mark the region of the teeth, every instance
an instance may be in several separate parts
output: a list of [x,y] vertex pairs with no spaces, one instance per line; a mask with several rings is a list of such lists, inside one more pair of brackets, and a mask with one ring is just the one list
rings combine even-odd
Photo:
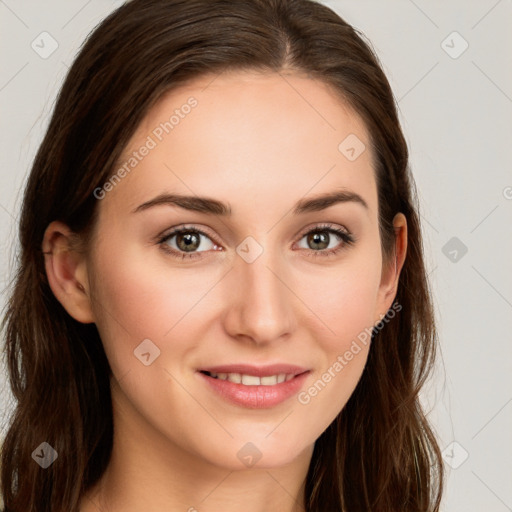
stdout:
[[[230,382],[237,383],[241,383],[242,379],[242,375],[237,373],[232,373],[230,374],[223,374],[227,376],[226,377],[224,380],[229,380]],[[212,373],[212,377],[216,375]],[[217,377],[219,377],[218,374]]]
[[227,380],[234,383],[250,386],[263,385],[270,386],[290,380],[294,378],[295,374],[281,374],[261,377],[250,375],[235,373],[217,373],[209,372],[210,376],[222,380]]
[[242,375],[241,380],[242,380],[242,384],[250,386],[258,385],[262,384],[261,383],[260,377],[248,375]]

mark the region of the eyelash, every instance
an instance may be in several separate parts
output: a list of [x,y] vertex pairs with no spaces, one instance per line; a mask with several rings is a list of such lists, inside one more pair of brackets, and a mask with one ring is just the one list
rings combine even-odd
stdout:
[[[328,232],[337,235],[341,238],[342,242],[339,246],[334,249],[325,250],[308,250],[313,257],[328,257],[337,255],[341,251],[353,245],[357,240],[352,233],[335,227],[330,224],[322,224],[301,234],[299,240],[312,233],[323,232]],[[179,252],[169,247],[165,242],[169,241],[173,236],[191,232],[200,234],[210,239],[215,245],[219,245],[212,239],[212,237],[200,229],[193,226],[187,226],[182,228],[178,228],[169,233],[158,238],[157,243],[162,246],[164,251],[173,257],[181,260],[188,259],[193,259],[201,256],[202,251],[189,253],[183,252]]]

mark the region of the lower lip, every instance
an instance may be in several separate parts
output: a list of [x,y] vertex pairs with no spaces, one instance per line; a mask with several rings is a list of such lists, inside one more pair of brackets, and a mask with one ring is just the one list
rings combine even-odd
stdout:
[[261,385],[249,386],[211,377],[203,373],[198,372],[201,377],[205,380],[210,387],[224,398],[230,402],[240,406],[257,409],[268,408],[278,405],[297,393],[301,388],[310,371],[306,372],[296,376],[292,379],[275,385]]

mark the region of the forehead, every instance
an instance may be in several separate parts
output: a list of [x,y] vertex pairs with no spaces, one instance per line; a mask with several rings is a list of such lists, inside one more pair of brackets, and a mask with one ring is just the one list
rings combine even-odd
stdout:
[[[134,139],[141,139],[151,133],[158,139],[161,125],[169,121],[172,126],[170,132],[164,131],[163,136],[170,134],[176,141],[187,127],[198,131],[202,127],[209,136],[195,142],[205,144],[207,140],[216,140],[217,144],[226,133],[232,137],[239,133],[238,142],[247,134],[243,128],[249,128],[254,134],[249,143],[255,146],[263,141],[256,136],[263,136],[267,147],[273,148],[269,135],[278,135],[274,130],[279,129],[279,143],[284,145],[288,141],[296,141],[300,138],[313,142],[329,133],[335,141],[345,131],[351,130],[362,138],[367,138],[366,129],[363,122],[344,99],[340,93],[324,82],[289,71],[278,73],[247,71],[231,71],[218,74],[203,75],[163,95],[143,119],[134,135]],[[192,101],[197,105],[192,108],[187,105]]]
[[[296,198],[343,186],[366,193],[367,202],[373,207],[376,200],[369,136],[362,120],[329,86],[320,81],[290,73],[260,73],[243,71],[203,76],[165,94],[150,110],[138,127],[117,164],[130,170],[110,195],[134,207],[149,195],[171,190],[228,199],[232,204],[238,198],[253,198],[266,196]],[[353,148],[358,154],[356,159],[345,151]]]

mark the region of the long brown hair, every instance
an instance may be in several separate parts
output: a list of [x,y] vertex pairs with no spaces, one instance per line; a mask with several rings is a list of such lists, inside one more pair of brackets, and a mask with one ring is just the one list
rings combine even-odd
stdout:
[[[392,92],[373,50],[361,35],[328,7],[311,0],[131,0],[110,14],[89,36],[73,64],[60,91],[46,134],[37,154],[25,190],[19,226],[21,252],[2,326],[6,339],[6,358],[12,391],[17,402],[1,452],[1,486],[6,512],[77,512],[81,497],[100,479],[109,461],[113,437],[110,369],[96,326],[75,321],[56,299],[48,285],[41,246],[45,229],[54,220],[60,220],[88,242],[97,218],[98,202],[93,192],[112,176],[119,156],[146,113],[162,94],[206,73],[220,73],[225,70],[297,71],[328,84],[361,116],[370,134],[378,189],[379,225],[384,263],[393,257],[395,235],[391,221],[398,211],[407,216],[408,252],[400,277],[396,299],[403,309],[382,329],[373,332],[369,356],[360,381],[343,410],[316,442],[306,481],[306,511],[311,512],[357,512],[438,511],[443,488],[443,464],[438,444],[420,405],[418,394],[433,365],[438,340],[424,261],[416,193],[408,165],[408,149],[402,133]],[[58,461],[43,471],[30,455],[45,440],[58,452]]]

